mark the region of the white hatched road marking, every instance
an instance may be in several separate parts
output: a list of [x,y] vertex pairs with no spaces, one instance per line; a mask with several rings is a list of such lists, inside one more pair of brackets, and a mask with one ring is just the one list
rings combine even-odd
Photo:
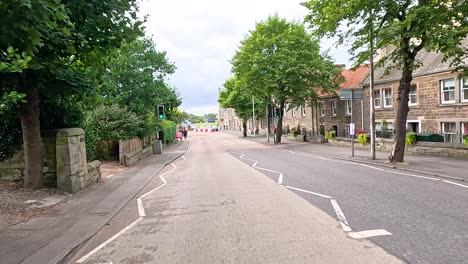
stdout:
[[139,216],[139,218],[130,224],[113,236],[104,242],[84,256],[77,261],[75,262],[77,263],[81,263],[85,261],[94,254],[98,251],[106,246],[121,235],[133,227],[139,222],[144,219],[146,215],[143,204],[142,198],[143,198],[148,195],[161,188],[167,184],[167,182],[163,175],[167,174],[177,169],[177,166],[172,163],[171,164],[173,168],[170,170],[160,174],[159,177],[163,183],[157,187],[137,198],[137,204]]
[[310,194],[321,197],[329,199],[332,199],[332,197],[322,194],[314,192],[309,191],[302,189],[290,186],[286,186],[287,188],[302,192]]
[[[391,235],[393,234],[384,229],[368,230],[363,231],[355,232],[350,227],[348,222],[337,201],[330,196],[306,190],[295,187],[289,186],[284,186],[287,188],[298,191],[310,194],[324,198],[329,199],[336,214],[340,225],[344,232],[346,232],[348,236],[354,239],[360,239],[378,236]],[[282,185],[283,181],[283,173],[273,170],[255,166],[259,163],[257,160],[245,158],[245,153],[232,152],[230,153],[240,155],[239,158],[244,160],[253,161],[252,167],[257,169],[276,173],[280,174],[278,181],[278,184]],[[328,160],[359,165],[365,165],[361,164],[352,162],[329,159],[327,158],[309,154],[302,153],[298,153],[291,151],[287,151],[294,154],[317,157],[324,160]],[[420,176],[388,171],[392,173],[401,174],[418,177],[433,179],[433,178],[426,177]],[[382,169],[366,165],[368,167],[382,171],[387,171]]]

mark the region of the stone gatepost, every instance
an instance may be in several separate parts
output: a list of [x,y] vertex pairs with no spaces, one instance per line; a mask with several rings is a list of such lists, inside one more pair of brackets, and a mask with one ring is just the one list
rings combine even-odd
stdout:
[[84,188],[86,184],[85,176],[88,172],[85,142],[85,133],[83,129],[79,128],[69,128],[67,129],[61,129],[57,131],[56,138],[56,162],[57,184],[58,190],[70,193],[74,193]]

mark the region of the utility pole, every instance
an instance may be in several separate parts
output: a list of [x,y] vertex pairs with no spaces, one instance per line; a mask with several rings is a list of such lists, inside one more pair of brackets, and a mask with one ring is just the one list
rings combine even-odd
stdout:
[[267,128],[267,142],[271,141],[270,140],[270,125],[269,110],[269,103],[267,103],[266,106],[266,112]]
[[[374,56],[374,51],[373,26],[372,20],[371,21],[371,26],[369,34],[370,40],[370,64],[369,62],[370,70],[370,80],[369,89],[370,97],[369,95],[370,101],[370,124],[371,144],[371,159],[374,160],[376,159],[375,146],[375,119],[374,96],[374,62],[373,64]],[[373,13],[372,11],[371,14],[371,19],[372,19]]]

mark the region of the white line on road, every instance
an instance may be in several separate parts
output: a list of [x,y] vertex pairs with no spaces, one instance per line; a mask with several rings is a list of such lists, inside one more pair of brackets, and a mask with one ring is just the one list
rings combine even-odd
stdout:
[[330,199],[332,199],[332,197],[318,193],[309,191],[302,189],[290,186],[286,186],[287,188],[302,192],[314,195],[325,198]]
[[344,231],[347,232],[351,232],[352,230],[349,226],[344,223],[340,221],[339,222],[339,223]]
[[98,251],[106,246],[106,245],[110,243],[118,237],[130,229],[143,219],[142,217],[139,218],[127,226],[119,232],[107,240],[97,247],[81,258],[77,261],[75,262],[77,263],[81,263],[85,261],[91,256]]
[[185,160],[186,160],[185,156],[182,156],[182,159]]
[[145,217],[146,215],[143,205],[141,198],[138,198],[137,200],[138,212],[140,217]]
[[278,180],[278,184],[281,185],[283,184],[283,173],[280,173]]
[[468,188],[468,186],[466,185],[461,184],[454,182],[446,180],[443,180],[444,182],[455,185],[466,188]]
[[391,235],[393,234],[384,229],[377,229],[375,230],[369,230],[357,232],[349,232],[348,234],[351,238],[358,239],[373,237],[378,236],[382,236]]
[[335,199],[331,199],[330,201],[332,205],[339,220],[348,226],[350,226],[349,225],[345,216],[340,207]]
[[114,176],[116,174],[112,174],[108,176],[105,178],[110,178]]
[[173,171],[178,168],[172,162],[171,164],[173,168],[170,170],[166,172],[160,174],[159,177],[163,182],[163,184],[162,184],[150,191],[137,198],[137,204],[139,216],[139,218],[126,227],[116,234],[91,251],[87,254],[78,260],[76,263],[81,263],[87,260],[88,258],[111,242],[124,233],[130,229],[143,219],[146,215],[143,204],[142,199],[144,197],[161,188],[167,184],[167,182],[163,176],[164,175]]
[[280,172],[273,170],[260,167],[256,167],[254,168],[258,169],[271,172],[276,173],[280,173]]

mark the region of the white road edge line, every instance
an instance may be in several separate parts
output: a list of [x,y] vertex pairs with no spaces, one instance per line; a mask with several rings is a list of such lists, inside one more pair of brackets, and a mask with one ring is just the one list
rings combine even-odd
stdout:
[[349,232],[348,235],[349,236],[352,238],[357,239],[367,238],[371,237],[380,236],[392,235],[393,234],[384,229],[377,229],[375,230],[368,230],[357,232]]
[[277,184],[278,183],[280,185],[284,184],[283,183],[283,173],[280,173],[278,180]]
[[444,182],[455,185],[466,188],[468,188],[468,186],[466,185],[461,184],[454,182],[446,180],[443,180]]
[[318,193],[313,192],[298,188],[290,186],[284,186],[286,187],[290,189],[291,189],[302,192],[314,195],[325,198],[330,199],[332,199],[332,197]]
[[352,230],[349,226],[344,223],[340,221],[339,222],[339,223],[344,231],[347,232],[351,232]]
[[348,226],[350,226],[349,225],[345,216],[340,207],[335,199],[331,199],[330,201],[340,222],[342,222]]
[[112,174],[108,176],[105,178],[110,178],[114,176],[116,174]]
[[77,261],[75,262],[77,263],[81,263],[85,261],[91,256],[98,251],[103,248],[114,240],[121,235],[130,229],[143,219],[144,218],[139,218],[127,226],[119,232],[101,244],[97,247],[81,258]]
[[113,236],[94,249],[84,256],[77,261],[75,262],[77,263],[81,263],[87,260],[88,258],[111,242],[134,226],[146,216],[142,200],[144,197],[161,188],[167,184],[167,182],[164,178],[163,175],[164,175],[173,171],[178,167],[172,163],[171,164],[173,168],[170,170],[166,172],[160,174],[159,177],[163,182],[163,184],[162,184],[150,191],[137,198],[137,202],[138,212],[140,217],[129,225]]
[[256,167],[254,168],[258,169],[271,172],[276,173],[282,173],[274,170],[268,169],[261,167]]

